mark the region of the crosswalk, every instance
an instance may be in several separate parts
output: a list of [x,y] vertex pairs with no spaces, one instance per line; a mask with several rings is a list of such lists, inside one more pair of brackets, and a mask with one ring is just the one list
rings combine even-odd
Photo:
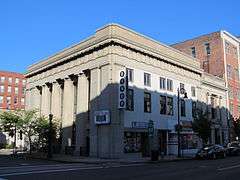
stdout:
[[2,180],[1,178],[5,179],[8,177],[20,175],[29,175],[36,174],[49,173],[66,172],[71,171],[90,170],[94,170],[108,168],[114,168],[131,166],[135,166],[144,165],[142,164],[126,164],[112,163],[96,164],[92,164],[74,163],[68,164],[58,163],[60,164],[55,164],[47,165],[49,164],[39,165],[24,165],[5,167],[0,167],[0,180]]

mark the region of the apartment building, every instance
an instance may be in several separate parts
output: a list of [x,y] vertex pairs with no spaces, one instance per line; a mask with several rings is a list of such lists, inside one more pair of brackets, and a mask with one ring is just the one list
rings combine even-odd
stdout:
[[240,113],[240,98],[239,63],[239,46],[240,40],[236,37],[226,31],[220,31],[204,35],[172,45],[175,48],[192,56],[196,61],[200,60],[201,66],[204,70],[206,72],[225,79],[226,86],[228,89],[228,107],[232,117],[234,118],[238,118]]

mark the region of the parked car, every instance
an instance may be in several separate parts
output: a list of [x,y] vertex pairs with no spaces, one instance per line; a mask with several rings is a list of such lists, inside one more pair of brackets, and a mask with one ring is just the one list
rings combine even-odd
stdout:
[[210,159],[225,158],[226,156],[226,150],[223,146],[219,145],[208,145],[199,150],[196,154],[196,158],[205,159]]
[[240,143],[237,141],[232,142],[228,143],[226,150],[227,155],[232,156],[236,155],[240,155]]

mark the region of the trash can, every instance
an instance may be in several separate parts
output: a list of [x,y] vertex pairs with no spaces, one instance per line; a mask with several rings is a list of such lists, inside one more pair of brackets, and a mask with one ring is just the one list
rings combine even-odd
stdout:
[[151,161],[158,161],[159,159],[159,154],[158,150],[152,150],[151,153]]

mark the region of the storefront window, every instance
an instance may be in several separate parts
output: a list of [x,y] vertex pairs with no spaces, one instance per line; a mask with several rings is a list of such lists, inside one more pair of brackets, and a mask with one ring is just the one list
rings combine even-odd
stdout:
[[127,153],[132,153],[141,152],[141,133],[139,132],[125,132],[124,135],[124,152]]
[[196,135],[192,134],[182,134],[181,137],[181,149],[196,149],[198,144],[198,139]]

